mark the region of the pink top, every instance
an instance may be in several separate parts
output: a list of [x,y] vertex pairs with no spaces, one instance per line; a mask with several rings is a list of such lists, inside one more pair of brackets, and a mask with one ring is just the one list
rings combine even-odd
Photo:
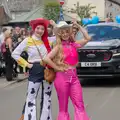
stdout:
[[81,45],[74,42],[64,41],[62,41],[64,56],[64,61],[65,63],[70,65],[73,66],[77,64],[78,62],[78,57],[77,48],[80,48],[81,46]]

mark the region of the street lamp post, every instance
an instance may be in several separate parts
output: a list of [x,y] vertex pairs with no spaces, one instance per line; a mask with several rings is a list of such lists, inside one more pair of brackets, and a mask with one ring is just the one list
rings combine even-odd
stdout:
[[64,20],[63,12],[63,8],[62,7],[64,4],[65,0],[59,0],[60,5],[60,9],[59,20],[60,21]]

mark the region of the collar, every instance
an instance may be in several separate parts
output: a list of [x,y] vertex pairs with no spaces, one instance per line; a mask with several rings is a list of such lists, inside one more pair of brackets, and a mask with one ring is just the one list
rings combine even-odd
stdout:
[[62,45],[72,45],[74,43],[68,40],[62,40]]
[[68,40],[62,40],[62,44],[70,44],[70,41]]
[[36,40],[41,40],[41,38],[39,38],[34,35],[32,35],[32,38]]

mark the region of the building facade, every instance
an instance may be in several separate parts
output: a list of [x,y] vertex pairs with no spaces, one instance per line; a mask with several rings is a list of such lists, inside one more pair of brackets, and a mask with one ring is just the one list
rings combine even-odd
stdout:
[[[64,7],[70,9],[75,7],[74,4],[75,4],[79,1],[80,5],[86,5],[90,3],[92,6],[96,6],[96,8],[94,10],[100,18],[101,20],[105,20],[105,18],[110,17],[115,18],[115,16],[120,14],[120,0],[63,0],[65,1]],[[29,12],[34,8],[37,6],[42,5],[43,5],[43,2],[48,1],[50,0],[3,0],[5,1],[7,1],[8,5],[9,10],[10,9],[12,16],[13,19],[15,19],[17,15],[21,15],[21,14]],[[67,14],[72,17],[72,15],[74,19],[75,18],[79,19],[79,17],[77,15],[70,13]],[[59,1],[57,0],[51,0],[52,1]],[[1,2],[2,0],[0,0]]]
[[[106,0],[105,3],[105,17],[110,17],[114,19],[115,19],[116,15],[120,15],[120,4],[117,4],[108,0]],[[120,1],[119,0],[119,2],[120,2]]]
[[38,5],[42,4],[42,0],[7,0],[8,6],[12,15],[12,18],[15,19],[17,15],[19,15],[30,12],[31,10],[37,6],[40,6]]
[[[120,14],[120,0],[79,0],[80,5],[86,5],[90,3],[92,6],[96,6],[97,7],[93,10],[96,11],[98,16],[99,16],[101,20],[103,20],[107,17],[111,17],[115,18],[116,15]],[[67,7],[69,9],[74,8],[74,4],[75,4],[79,1],[77,0],[65,0],[65,4],[64,7]]]

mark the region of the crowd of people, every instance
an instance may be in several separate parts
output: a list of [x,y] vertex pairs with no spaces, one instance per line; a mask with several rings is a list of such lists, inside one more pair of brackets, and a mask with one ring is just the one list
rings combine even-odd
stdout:
[[[22,28],[18,26],[14,27],[16,28],[11,28],[3,27],[2,29],[2,33],[0,35],[0,52],[1,56],[4,60],[5,64],[5,68],[4,73],[2,69],[3,74],[2,75],[6,76],[6,80],[9,81],[13,80],[13,78],[18,76],[18,73],[28,75],[28,68],[19,66],[18,64],[11,56],[12,51],[26,38],[32,35],[32,30],[28,30],[24,28]],[[55,37],[53,33],[53,27],[54,26],[50,25],[48,27],[49,38],[51,42],[52,43],[55,39]],[[21,54],[22,57],[27,60],[28,56],[27,52],[25,51],[24,50]]]
[[[6,67],[10,69],[9,65],[17,64],[13,68],[16,73],[17,73],[16,69],[18,65],[29,69],[28,85],[27,96],[23,109],[21,120],[37,120],[36,113],[36,98],[38,94],[39,88],[42,92],[41,101],[40,120],[52,120],[51,109],[51,99],[53,84],[54,84],[58,98],[59,104],[59,112],[57,120],[71,120],[68,111],[68,102],[69,96],[72,101],[75,110],[75,114],[74,119],[77,120],[90,120],[86,112],[84,105],[83,97],[82,92],[82,88],[79,80],[77,76],[76,67],[78,63],[78,58],[77,49],[82,47],[90,41],[91,39],[86,30],[79,25],[76,21],[73,21],[72,25],[67,24],[65,21],[61,21],[57,24],[52,20],[47,20],[43,18],[33,20],[29,22],[32,29],[32,34],[26,34],[28,33],[25,29],[21,29],[17,27],[13,30],[8,32],[8,30],[3,30],[4,38],[3,42],[1,44],[1,50],[5,59],[6,63]],[[54,81],[51,83],[45,80],[44,71],[46,67],[42,64],[43,60],[46,64],[46,65],[54,70],[56,74]],[[83,36],[83,40],[76,40],[76,35],[78,31],[82,33]],[[26,55],[22,55],[25,51]],[[12,63],[9,61],[15,61]],[[42,85],[42,87],[39,86]],[[7,68],[6,71],[7,73]]]
[[[18,75],[18,73],[23,73],[23,68],[19,66],[18,65],[17,63],[11,56],[12,51],[27,37],[30,36],[30,32],[28,31],[24,28],[17,27],[10,29],[12,28],[3,27],[2,32],[0,36],[0,49],[1,55],[3,58],[5,62],[5,71],[4,75],[5,75],[7,80],[9,81],[13,80],[13,77],[17,77]],[[27,58],[28,57],[26,52],[25,51],[21,54],[26,60]]]

